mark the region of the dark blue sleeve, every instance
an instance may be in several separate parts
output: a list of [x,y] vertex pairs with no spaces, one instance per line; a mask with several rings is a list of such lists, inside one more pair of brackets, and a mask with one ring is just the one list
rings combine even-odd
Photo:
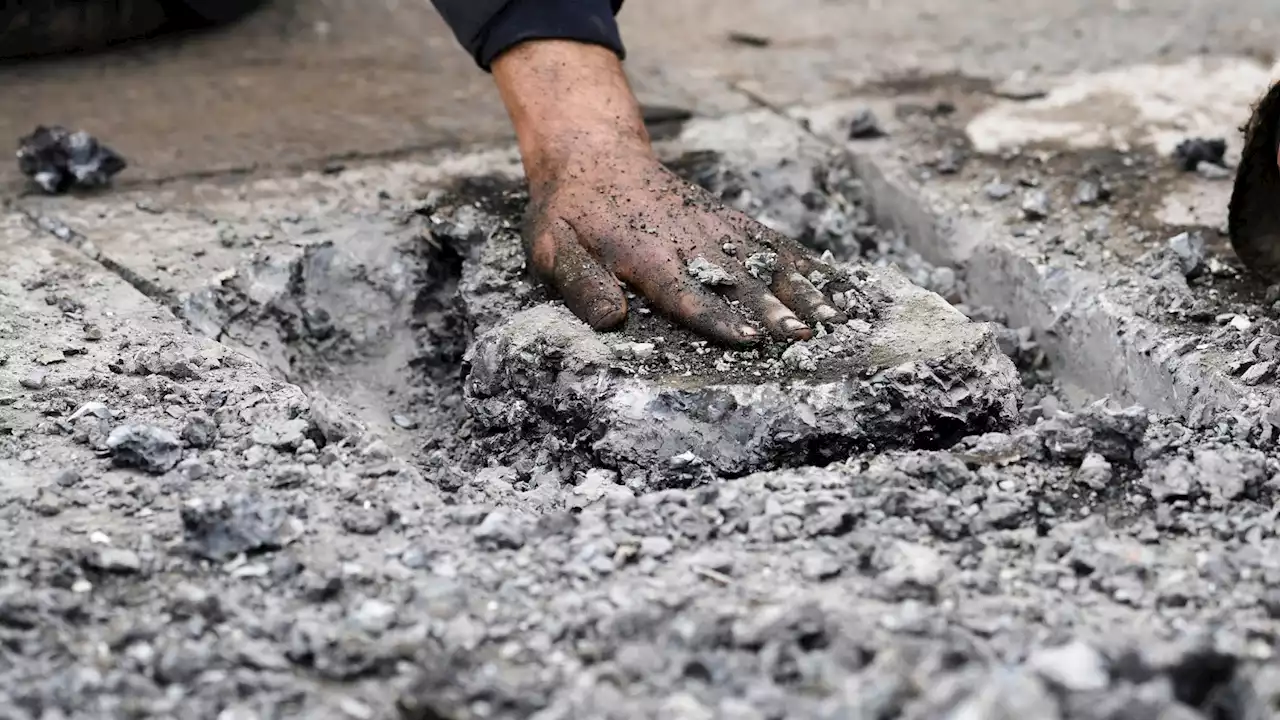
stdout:
[[504,51],[523,41],[541,39],[567,39],[604,46],[624,58],[625,54],[615,16],[622,4],[622,0],[433,0],[434,4],[461,43],[472,55],[480,66],[487,70],[494,59]]

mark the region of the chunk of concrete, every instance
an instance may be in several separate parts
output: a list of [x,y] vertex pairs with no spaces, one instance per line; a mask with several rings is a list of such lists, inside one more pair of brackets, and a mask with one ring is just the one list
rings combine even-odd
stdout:
[[702,364],[688,359],[690,347],[660,347],[653,364],[639,365],[611,350],[617,338],[595,333],[560,305],[542,304],[523,311],[482,334],[469,351],[465,398],[474,418],[492,430],[529,430],[535,428],[581,440],[585,431],[597,463],[611,467],[666,468],[699,464],[730,477],[768,468],[836,460],[862,447],[935,446],[959,437],[1007,426],[1014,420],[1019,383],[1015,369],[998,348],[990,325],[971,322],[938,296],[911,284],[896,270],[875,267],[863,274],[889,301],[874,322],[855,320],[822,337],[798,345],[813,364],[785,362],[781,345],[756,353],[726,353],[692,341],[693,354],[716,359]]

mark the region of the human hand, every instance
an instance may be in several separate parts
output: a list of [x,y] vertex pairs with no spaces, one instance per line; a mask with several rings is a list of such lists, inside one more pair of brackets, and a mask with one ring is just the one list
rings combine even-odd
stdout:
[[569,309],[598,331],[615,328],[626,319],[627,304],[620,280],[673,320],[710,339],[737,347],[761,340],[763,330],[778,339],[806,339],[812,335],[810,324],[843,322],[847,319],[825,293],[847,290],[840,273],[798,243],[721,204],[713,195],[671,173],[654,156],[636,103],[615,56],[607,50],[571,42],[543,41],[521,44],[494,62],[494,72],[516,127],[530,189],[530,209],[524,238],[533,273],[559,291]]

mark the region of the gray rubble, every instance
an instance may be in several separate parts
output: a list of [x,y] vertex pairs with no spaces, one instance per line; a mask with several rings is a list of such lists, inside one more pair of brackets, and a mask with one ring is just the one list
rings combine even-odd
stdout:
[[[520,195],[494,183],[397,207],[334,211],[317,224],[351,230],[248,252],[234,274],[168,305],[219,343],[199,338],[157,302],[22,219],[1,226],[0,305],[4,313],[0,455],[0,707],[13,718],[626,718],[1264,718],[1280,700],[1280,667],[1274,660],[1280,571],[1274,442],[1248,414],[1212,413],[1200,424],[1072,393],[1047,366],[1038,330],[1000,327],[992,310],[947,308],[943,295],[963,304],[971,295],[966,273],[931,266],[871,220],[846,166],[831,166],[810,186],[733,196],[748,212],[770,212],[819,250],[885,267],[863,271],[863,290],[844,298],[854,320],[811,341],[752,357],[715,350],[641,310],[622,334],[593,334],[521,278],[518,243],[501,206]],[[732,399],[745,388],[771,388],[770,413],[803,421],[769,437],[740,437],[742,404],[692,402],[707,395]],[[144,468],[117,465],[109,440],[118,427],[122,437],[162,439]],[[913,321],[904,308],[936,323],[906,359],[887,355],[888,333]],[[670,399],[668,429],[622,414],[621,397]],[[101,334],[49,366],[38,388],[21,384],[46,350],[82,340],[87,323]],[[802,415],[859,401],[860,427],[830,425],[844,413]],[[246,213],[236,236],[253,238],[258,215]],[[1251,336],[1253,364],[1276,360]],[[911,289],[903,275],[940,293]]]

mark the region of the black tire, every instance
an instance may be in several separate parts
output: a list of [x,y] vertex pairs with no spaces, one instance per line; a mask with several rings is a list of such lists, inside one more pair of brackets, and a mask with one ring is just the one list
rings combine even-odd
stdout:
[[1245,141],[1229,206],[1228,228],[1230,241],[1235,252],[1246,267],[1270,283],[1280,282],[1280,168],[1277,164],[1277,156],[1280,145],[1280,83],[1276,83],[1257,104],[1245,129]]
[[0,58],[17,58],[71,52],[98,50],[111,45],[151,34],[163,26],[167,16],[160,0],[0,0]]
[[234,21],[255,10],[266,2],[264,0],[165,0],[176,22],[192,25],[216,25]]
[[0,60],[99,50],[127,41],[141,39],[168,29],[185,29],[215,25],[235,20],[264,4],[265,0],[0,0]]

